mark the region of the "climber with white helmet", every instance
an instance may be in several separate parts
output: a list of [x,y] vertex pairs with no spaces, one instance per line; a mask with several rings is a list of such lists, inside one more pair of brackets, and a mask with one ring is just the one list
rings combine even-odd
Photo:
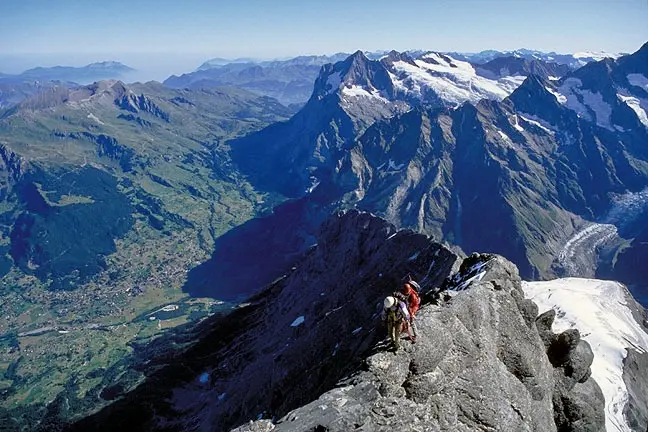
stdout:
[[[394,350],[398,350],[400,346],[400,336],[403,330],[407,327],[408,335],[410,330],[407,324],[410,320],[410,315],[407,306],[405,302],[393,296],[387,296],[383,303],[383,308],[381,316],[383,322],[386,321],[388,333],[390,340],[393,345]],[[412,335],[410,335],[410,339],[412,339]]]

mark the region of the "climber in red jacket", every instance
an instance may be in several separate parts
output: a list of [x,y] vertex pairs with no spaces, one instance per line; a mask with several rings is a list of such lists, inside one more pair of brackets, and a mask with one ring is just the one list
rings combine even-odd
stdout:
[[413,334],[410,341],[414,342],[418,334],[417,328],[415,324],[415,316],[419,309],[420,305],[420,300],[419,291],[413,287],[415,286],[420,289],[420,288],[416,282],[412,280],[411,275],[408,275],[408,280],[404,284],[401,293],[403,297],[407,302],[408,308],[410,315],[410,326],[412,330]]

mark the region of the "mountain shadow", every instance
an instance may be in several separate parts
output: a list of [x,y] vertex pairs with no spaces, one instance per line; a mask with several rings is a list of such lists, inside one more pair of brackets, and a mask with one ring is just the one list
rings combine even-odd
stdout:
[[310,247],[316,244],[315,234],[317,229],[333,210],[330,195],[319,189],[313,193],[299,199],[286,202],[274,208],[271,215],[253,219],[227,232],[216,240],[211,258],[190,271],[182,290],[193,297],[210,297],[225,301],[242,301],[260,288],[286,272],[297,257]]

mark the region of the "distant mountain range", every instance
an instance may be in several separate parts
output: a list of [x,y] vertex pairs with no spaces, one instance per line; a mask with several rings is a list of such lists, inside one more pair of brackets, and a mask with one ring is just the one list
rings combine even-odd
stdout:
[[[301,56],[289,59],[268,61],[261,61],[247,58],[233,59],[214,58],[203,63],[196,71],[178,76],[169,77],[164,84],[174,88],[204,88],[223,86],[236,86],[260,94],[274,97],[286,105],[295,104],[300,105],[307,101],[312,91],[312,84],[319,72],[319,68],[328,63],[335,63],[345,59],[351,54],[345,53],[338,53],[328,56]],[[560,65],[556,76],[563,76],[567,70],[577,68],[589,62],[598,60],[608,55],[604,53],[591,53],[561,54],[521,49],[514,51],[485,51],[478,53],[450,53],[440,52],[439,55],[447,55],[454,59],[469,62],[475,65],[482,65],[498,59],[515,57],[520,61],[537,62]],[[368,59],[377,60],[388,55],[387,51],[363,52]],[[414,59],[428,53],[425,51],[408,51],[402,54]],[[608,54],[614,59],[618,54]],[[504,75],[515,75],[512,71]]]
[[[296,198],[318,190],[340,205],[354,206],[383,216],[393,223],[426,232],[468,251],[497,251],[513,260],[526,278],[540,278],[569,273],[559,258],[564,244],[584,228],[603,217],[613,205],[615,193],[638,192],[648,186],[648,141],[647,44],[634,54],[592,63],[572,72],[537,60],[527,63],[515,57],[476,67],[440,53],[428,53],[415,58],[394,51],[380,60],[370,60],[360,51],[342,62],[323,67],[308,103],[293,118],[232,142],[233,158],[258,186]],[[509,75],[499,79],[497,72],[531,73],[532,68],[538,75]],[[592,276],[598,265],[595,258],[589,269]],[[625,234],[631,240],[637,233]]]
[[235,86],[259,94],[276,98],[285,105],[296,104],[301,105],[311,95],[313,82],[321,67],[325,64],[342,60],[349,55],[343,54],[338,54],[331,56],[302,56],[287,60],[255,62],[248,59],[239,59],[228,63],[223,59],[213,59],[206,62],[199,67],[197,71],[179,76],[170,76],[163,84],[173,88],[188,88],[192,89],[209,88],[224,86]]
[[[275,60],[259,60],[251,58],[238,58],[234,59],[214,58],[206,61],[193,72],[167,78],[163,84],[173,88],[189,88],[194,89],[233,86],[262,95],[276,98],[285,105],[301,106],[307,101],[313,90],[313,83],[319,73],[320,67],[328,63],[335,63],[349,57],[349,53],[337,53],[330,55],[314,55]],[[116,61],[104,61],[80,67],[57,66],[51,67],[37,67],[16,75],[0,74],[0,108],[7,107],[17,103],[27,97],[53,85],[89,84],[96,81],[107,79],[126,79],[135,70]],[[492,62],[497,59],[513,57],[531,62],[540,61],[549,64],[555,63],[562,66],[557,76],[562,76],[566,69],[575,69],[589,62],[599,60],[605,57],[617,58],[620,54],[596,53],[561,54],[521,49],[513,51],[483,51],[479,53],[460,53],[440,52],[456,60],[466,61],[478,66]],[[364,52],[367,58],[377,60],[387,55],[387,51]],[[412,58],[417,58],[426,53],[425,51],[406,51],[405,54]],[[513,71],[503,75],[516,75]],[[497,61],[490,66],[496,67]]]
[[36,67],[15,75],[5,74],[0,74],[0,109],[14,105],[29,97],[54,86],[62,86],[73,88],[81,84],[89,84],[93,82],[108,79],[122,79],[135,70],[121,63],[112,61],[106,61],[91,64],[81,67],[62,66],[46,67]]
[[488,50],[475,53],[447,52],[447,54],[455,58],[476,63],[485,63],[500,57],[505,57],[512,56],[529,60],[541,60],[565,65],[575,69],[594,61],[599,61],[605,58],[610,58],[614,59],[627,54],[623,53],[591,52],[579,52],[571,54],[564,54],[553,52],[547,52],[525,49],[517,49],[519,50],[507,51]]
[[119,62],[109,61],[92,63],[81,67],[64,66],[44,67],[38,67],[30,69],[16,75],[0,74],[0,80],[20,82],[29,81],[52,81],[73,82],[79,84],[88,84],[97,81],[107,79],[118,79],[122,78],[127,74],[135,70]]

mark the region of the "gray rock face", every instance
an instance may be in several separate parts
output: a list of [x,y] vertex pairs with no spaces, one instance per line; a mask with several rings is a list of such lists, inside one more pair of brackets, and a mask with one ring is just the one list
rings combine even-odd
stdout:
[[[228,316],[203,325],[208,328],[201,341],[150,378],[131,394],[96,415],[73,425],[72,431],[105,430],[225,431],[238,426],[237,431],[489,431],[603,431],[603,397],[597,384],[589,377],[592,352],[577,332],[551,333],[552,316],[545,314],[537,318],[537,306],[524,299],[517,267],[498,255],[470,255],[459,268],[458,277],[450,277],[458,257],[426,236],[408,231],[397,231],[390,223],[369,214],[351,211],[334,215],[323,224],[317,243],[290,271]],[[424,302],[417,316],[419,334],[416,344],[406,343],[396,352],[386,350],[386,332],[378,317],[384,297],[400,285],[400,277],[410,272],[421,284]],[[440,288],[446,290],[443,296],[436,295]],[[437,304],[428,300],[443,297]]]
[[[317,400],[293,411],[274,424],[267,422],[253,422],[234,430],[241,432],[258,430],[295,431],[346,431],[351,430],[374,431],[462,431],[489,430],[514,431],[604,431],[603,396],[597,384],[587,377],[593,356],[586,342],[580,340],[578,333],[568,332],[556,335],[551,332],[552,317],[545,313],[536,320],[537,310],[531,302],[523,299],[518,272],[514,265],[500,257],[482,256],[489,261],[484,276],[441,305],[425,305],[417,316],[420,336],[417,343],[394,354],[380,351],[366,359],[363,370],[339,383],[339,387],[325,393]],[[460,279],[455,282],[458,287],[465,281]]]
[[560,77],[565,75],[571,70],[567,65],[545,61],[537,59],[528,59],[512,56],[500,57],[475,67],[478,74],[488,77],[499,77],[510,75],[520,75],[527,76],[532,74],[541,76],[546,79],[550,77]]
[[[626,358],[623,363],[623,379],[628,391],[628,401],[624,409],[624,414],[629,426],[638,431],[648,431],[648,394],[648,353],[642,350],[628,349]],[[631,311],[635,319],[645,331],[648,331],[648,311],[633,299],[629,292],[626,296],[627,306]]]
[[624,414],[630,427],[637,431],[648,431],[648,401],[645,399],[648,394],[648,377],[645,375],[648,370],[648,353],[630,349],[624,361],[624,369],[623,378],[628,391],[629,398],[624,410]]
[[125,427],[135,430],[226,430],[259,416],[280,418],[291,410],[308,403],[335,386],[339,380],[360,370],[364,361],[384,336],[377,326],[384,297],[399,287],[400,278],[410,273],[427,289],[441,285],[455,263],[456,255],[424,235],[408,231],[396,231],[394,226],[367,213],[350,212],[334,215],[323,224],[315,246],[300,259],[289,273],[249,300],[249,304],[212,325],[199,342],[183,356],[120,402],[75,426],[73,430],[114,430]]

